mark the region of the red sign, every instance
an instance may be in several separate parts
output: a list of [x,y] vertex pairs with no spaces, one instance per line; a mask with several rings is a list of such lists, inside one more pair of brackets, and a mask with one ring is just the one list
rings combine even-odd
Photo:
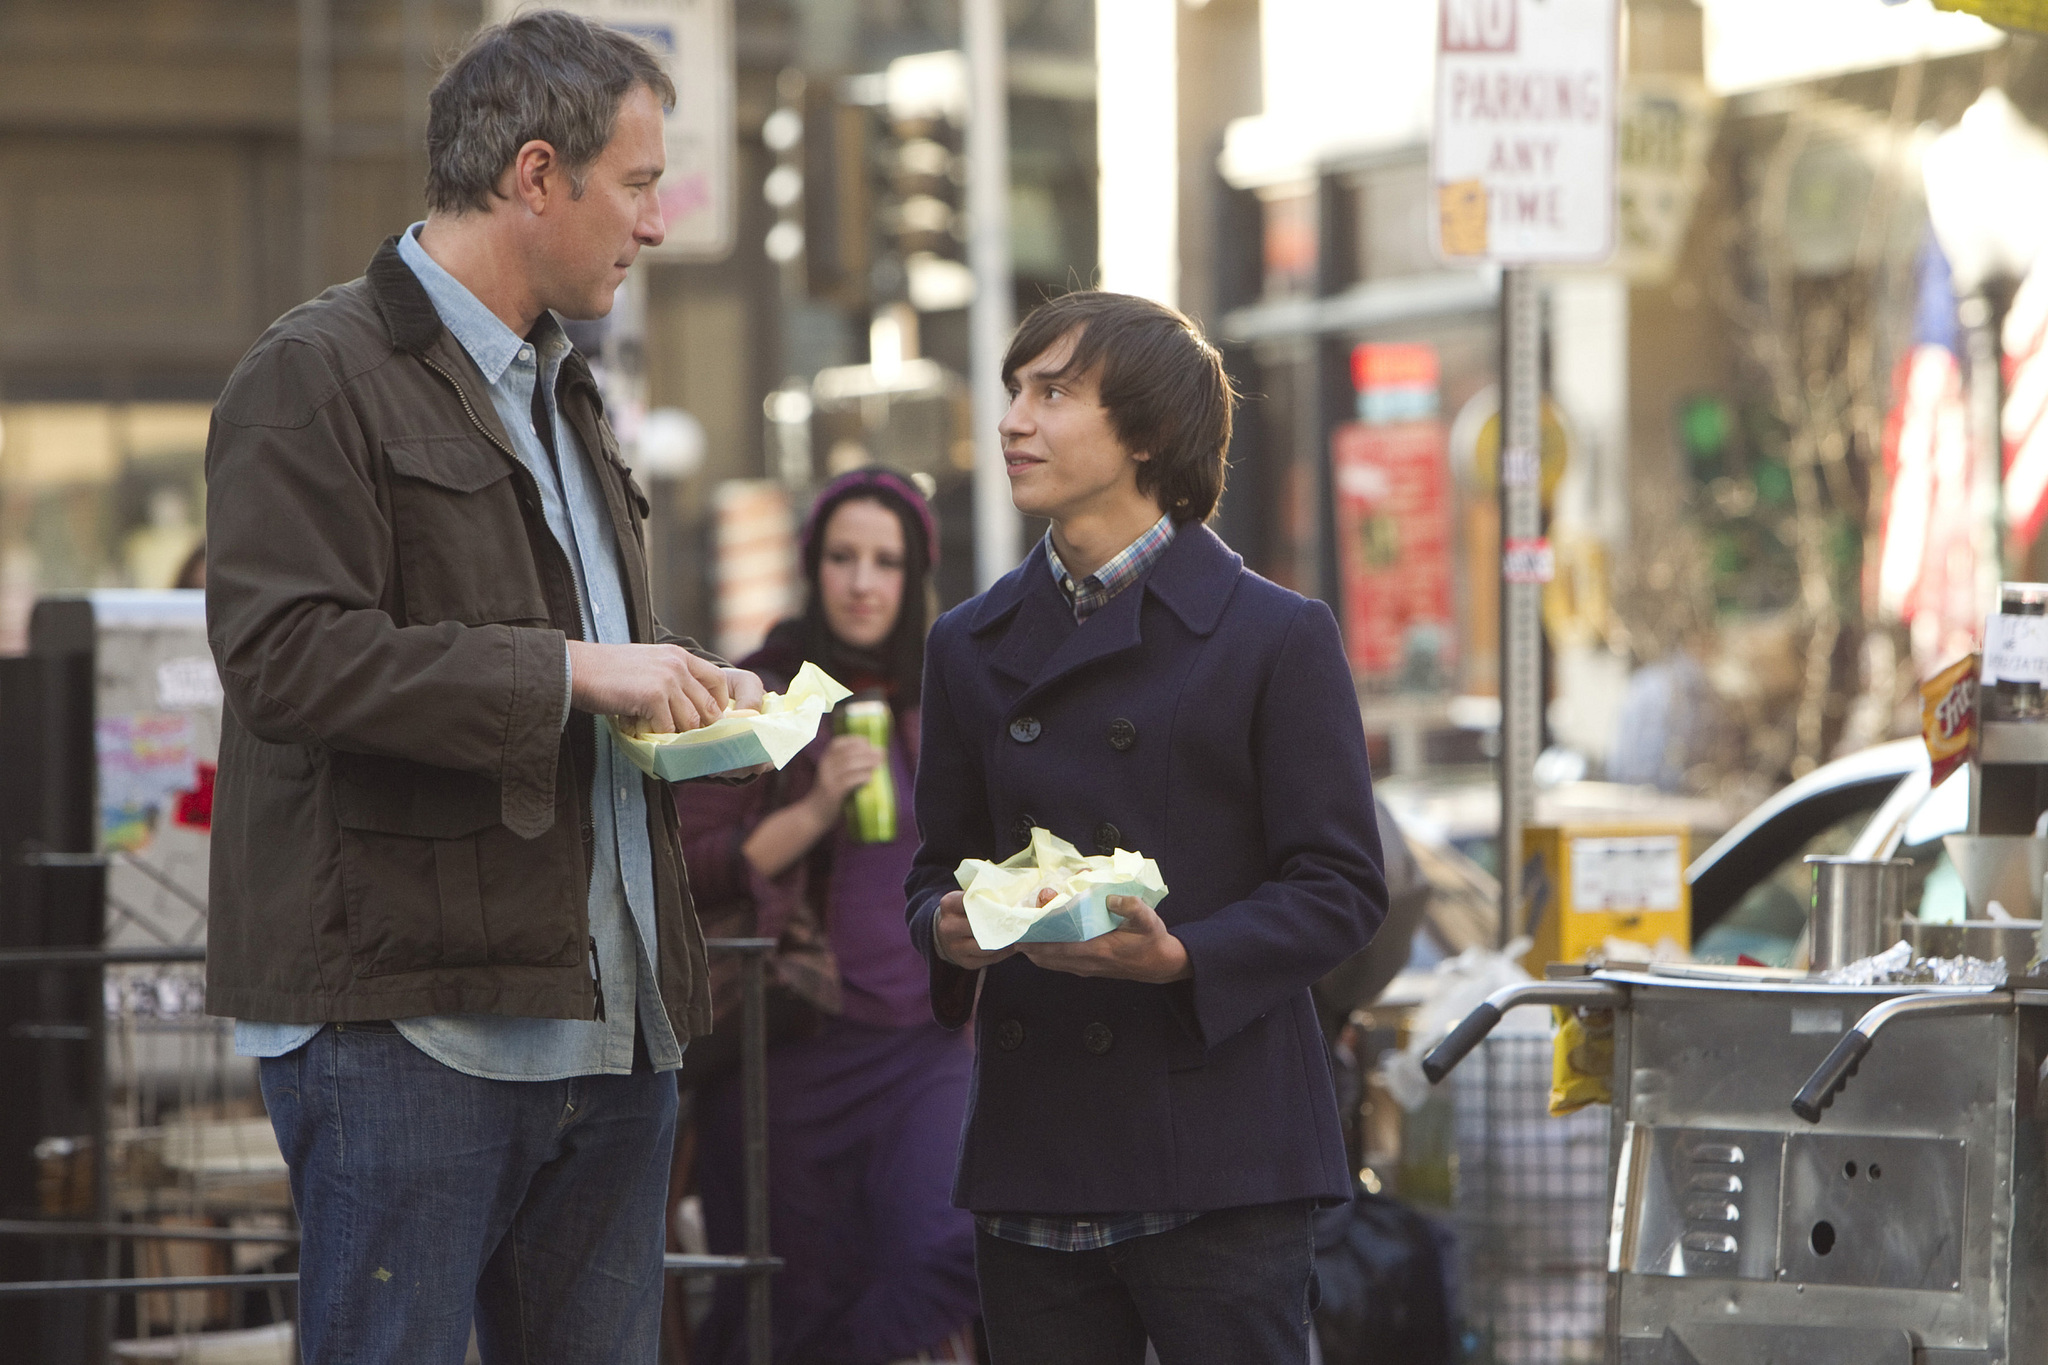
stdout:
[[1343,587],[1343,618],[1348,653],[1354,669],[1362,675],[1399,676],[1422,688],[1449,686],[1455,652],[1452,548],[1445,432],[1439,421],[1414,421],[1389,424],[1348,423],[1335,428],[1332,439],[1335,512]]
[[1541,537],[1532,539],[1508,539],[1503,548],[1503,579],[1509,583],[1544,584],[1552,581],[1555,576],[1554,553],[1547,539]]
[[1432,345],[1413,343],[1360,343],[1352,350],[1351,365],[1354,389],[1361,393],[1380,388],[1415,388],[1436,390],[1439,383],[1439,361],[1436,348]]

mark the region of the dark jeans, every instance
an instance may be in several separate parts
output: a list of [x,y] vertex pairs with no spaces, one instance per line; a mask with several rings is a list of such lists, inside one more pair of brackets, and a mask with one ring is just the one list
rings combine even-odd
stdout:
[[1174,1231],[1131,1239],[1100,1250],[1075,1252],[1042,1249],[977,1233],[977,1262],[985,1325],[994,1365],[1140,1365],[1149,1336],[1163,1365],[1303,1365],[1308,1361],[1314,1279],[1311,1205],[1304,1200],[1212,1211]]
[[648,1071],[545,1082],[483,1080],[453,1070],[423,1054],[388,1024],[327,1026],[302,1049],[261,1063],[262,1092],[285,1157],[302,1229],[298,1346],[306,1365],[461,1365],[473,1318],[483,1359],[491,1365],[653,1365],[657,1358],[663,1282],[664,1206],[676,1115],[675,1076]]

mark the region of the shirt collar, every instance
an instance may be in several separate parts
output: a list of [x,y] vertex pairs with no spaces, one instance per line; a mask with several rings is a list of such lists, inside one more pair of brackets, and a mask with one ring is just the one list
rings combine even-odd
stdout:
[[1166,513],[1130,544],[1093,573],[1076,582],[1059,555],[1050,532],[1045,536],[1046,556],[1055,581],[1077,607],[1077,613],[1085,615],[1138,579],[1161,557],[1174,538],[1175,528],[1170,513]]
[[[426,252],[416,238],[424,222],[411,225],[399,238],[398,253],[416,275],[445,326],[474,361],[487,382],[496,386],[527,343]],[[552,312],[543,312],[532,337],[540,360],[551,366],[567,348],[567,338]]]

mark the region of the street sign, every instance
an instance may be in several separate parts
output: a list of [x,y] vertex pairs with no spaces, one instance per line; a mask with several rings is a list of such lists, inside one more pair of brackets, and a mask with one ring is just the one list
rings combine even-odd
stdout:
[[1602,261],[1614,250],[1618,0],[1441,0],[1435,124],[1432,158],[1434,240],[1447,261],[1489,260],[1511,265]]
[[[642,252],[641,260],[718,261],[730,254],[734,239],[733,161],[734,147],[734,56],[731,0],[547,0],[550,7],[564,9],[634,35],[663,57],[677,93],[677,103],[666,119],[665,144],[667,167],[659,188],[667,231],[663,246]],[[499,23],[534,5],[531,0],[489,0],[490,19]]]

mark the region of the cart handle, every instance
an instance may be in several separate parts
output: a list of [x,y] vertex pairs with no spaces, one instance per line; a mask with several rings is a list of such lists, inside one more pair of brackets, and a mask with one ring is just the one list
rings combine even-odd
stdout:
[[1810,1124],[1816,1124],[1869,1052],[1877,1032],[1887,1023],[1902,1016],[2001,1013],[2014,1006],[2015,996],[2009,989],[1960,995],[1905,995],[1884,1000],[1866,1012],[1851,1029],[1846,1032],[1791,1102],[1792,1112]]
[[1423,1073],[1432,1084],[1439,1082],[1495,1029],[1506,1011],[1520,1005],[1554,1005],[1611,1009],[1626,1004],[1627,992],[1620,987],[1600,982],[1584,981],[1569,982],[1533,981],[1513,984],[1495,991],[1447,1034],[1422,1060]]

